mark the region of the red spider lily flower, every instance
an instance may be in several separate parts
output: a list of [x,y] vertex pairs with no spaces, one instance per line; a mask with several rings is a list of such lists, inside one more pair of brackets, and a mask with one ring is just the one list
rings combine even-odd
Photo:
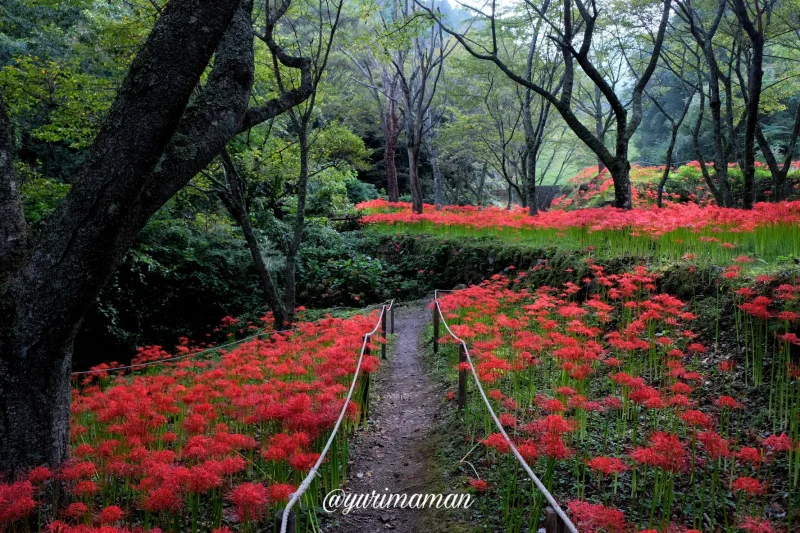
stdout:
[[775,533],[775,531],[768,520],[756,517],[746,516],[739,525],[739,527],[748,533]]
[[729,443],[718,434],[712,431],[697,434],[697,439],[703,444],[707,454],[710,458],[715,460],[721,458],[725,458],[730,457],[731,453],[728,447]]
[[557,399],[549,399],[542,404],[542,408],[547,411],[553,413],[562,412],[566,409],[562,402]]
[[534,445],[527,442],[519,445],[517,449],[520,454],[526,462],[531,463],[535,461],[539,456],[538,451]]
[[484,494],[487,490],[487,484],[485,480],[477,479],[469,479],[469,483],[475,490],[479,494]]
[[120,507],[113,505],[106,507],[102,509],[97,518],[98,523],[102,525],[112,525],[117,522],[123,518],[124,514],[123,510]]
[[739,409],[743,407],[742,405],[732,397],[722,395],[715,403],[722,409]]
[[497,452],[502,454],[510,452],[510,446],[506,438],[502,434],[498,433],[493,433],[485,439],[480,442],[488,448],[494,448]]
[[171,487],[162,487],[154,490],[147,496],[142,507],[145,510],[153,512],[159,512],[163,511],[174,512],[178,511],[182,506],[183,502],[175,488]]
[[64,513],[66,516],[74,520],[78,520],[84,516],[88,511],[88,507],[84,503],[80,502],[76,502],[71,504],[70,504]]
[[607,396],[601,400],[602,405],[608,409],[620,409],[623,407],[623,403],[621,399],[617,397],[613,396]]
[[800,338],[794,333],[787,333],[781,334],[776,335],[778,339],[784,342],[800,346]]
[[780,435],[772,435],[763,440],[762,444],[773,452],[788,452],[792,450],[792,443],[790,438],[784,433]]
[[501,425],[507,428],[512,428],[516,426],[516,417],[508,413],[502,413],[498,418]]
[[269,501],[269,495],[265,486],[257,483],[250,483],[246,482],[241,484],[231,491],[227,498],[236,508],[237,517],[240,521],[245,522],[259,519],[265,511]]
[[687,458],[687,454],[684,444],[677,435],[658,432],[652,434],[647,447],[639,447],[631,453],[632,459],[638,463],[645,464],[659,468],[665,471],[674,472],[680,471],[683,468]]
[[35,485],[41,484],[48,480],[52,477],[52,473],[49,468],[43,466],[39,466],[34,468],[30,471],[26,477],[28,481]]
[[614,474],[618,474],[630,469],[623,461],[617,458],[599,456],[586,462],[590,469],[600,472],[606,475]]
[[754,448],[750,447],[742,447],[735,455],[736,459],[743,463],[749,463],[753,468],[757,468],[763,461],[763,457],[760,451]]
[[201,494],[220,486],[222,482],[218,469],[218,463],[211,461],[207,461],[206,463],[192,467],[190,473],[188,488],[189,492],[193,494]]
[[287,502],[291,496],[297,489],[292,485],[278,483],[280,484],[273,484],[267,488],[268,494],[268,499],[270,503],[274,503]]
[[26,517],[36,509],[37,505],[33,498],[33,487],[30,481],[23,481],[10,484],[0,484],[0,524],[9,524],[22,519]]
[[606,531],[609,533],[625,533],[627,526],[624,514],[619,510],[598,504],[592,504],[584,501],[574,500],[567,503],[569,510],[572,515],[577,528],[581,531]]
[[751,496],[762,494],[766,488],[762,483],[755,479],[750,477],[740,477],[733,481],[733,489],[735,493],[740,491],[745,492]]
[[319,453],[313,453],[295,452],[289,459],[290,466],[295,470],[299,472],[305,472],[311,469],[319,458]]
[[689,427],[695,428],[697,427],[710,428],[712,424],[712,419],[707,415],[697,410],[687,410],[679,416]]
[[75,486],[71,488],[70,492],[75,495],[81,497],[86,497],[94,495],[98,491],[98,487],[93,480],[83,480],[78,482]]
[[720,372],[727,373],[732,372],[735,367],[735,362],[729,360],[727,361],[723,361],[718,364],[718,368]]

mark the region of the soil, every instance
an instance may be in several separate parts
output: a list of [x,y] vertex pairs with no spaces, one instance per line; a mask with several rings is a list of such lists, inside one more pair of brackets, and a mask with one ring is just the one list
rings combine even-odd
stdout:
[[[345,492],[355,494],[376,492],[401,493],[430,493],[438,483],[430,441],[443,407],[443,393],[431,380],[424,368],[421,356],[424,341],[422,337],[429,320],[429,310],[424,302],[418,302],[405,307],[397,306],[395,320],[395,341],[392,352],[373,382],[372,411],[369,416],[368,428],[357,433],[352,444]],[[322,530],[328,533],[360,532],[369,533],[391,531],[406,533],[425,530],[423,513],[413,509],[355,509],[346,515],[336,510],[323,523]]]

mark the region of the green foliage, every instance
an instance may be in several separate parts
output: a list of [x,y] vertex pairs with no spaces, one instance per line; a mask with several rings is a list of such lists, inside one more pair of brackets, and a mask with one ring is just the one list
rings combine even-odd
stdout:
[[199,339],[215,327],[223,316],[230,315],[254,319],[266,312],[256,274],[249,252],[230,224],[218,217],[198,217],[194,219],[179,220],[167,209],[162,209],[145,228],[137,245],[130,251],[110,282],[101,292],[86,318],[76,341],[76,366],[84,361],[93,362],[124,357],[140,345],[155,344],[172,347],[180,334]]
[[61,201],[69,190],[69,185],[45,178],[27,165],[17,162],[15,168],[21,184],[20,191],[23,201],[23,206],[26,219],[35,232],[42,223]]

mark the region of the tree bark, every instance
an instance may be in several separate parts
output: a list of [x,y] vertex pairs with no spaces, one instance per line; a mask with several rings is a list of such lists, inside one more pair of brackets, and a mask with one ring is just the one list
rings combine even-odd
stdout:
[[754,201],[755,169],[755,152],[756,132],[759,126],[758,121],[760,99],[762,90],[763,70],[764,39],[761,9],[758,2],[755,3],[757,21],[754,27],[743,0],[733,0],[734,11],[748,36],[751,43],[752,51],[748,73],[748,86],[746,104],[746,120],[744,144],[744,166],[743,170],[744,186],[744,196],[743,201],[745,209],[752,209]]
[[387,117],[389,120],[384,132],[385,138],[384,163],[386,171],[387,181],[387,194],[390,202],[399,202],[399,189],[396,160],[396,154],[399,125],[399,121],[395,112]]
[[298,145],[300,153],[300,170],[297,187],[297,209],[294,223],[292,240],[286,255],[285,288],[285,297],[286,321],[287,325],[294,323],[296,312],[296,272],[297,258],[302,241],[303,234],[305,229],[305,215],[307,195],[307,187],[309,172],[308,117],[305,116],[299,120],[298,137]]
[[409,181],[412,197],[412,211],[417,214],[423,213],[423,196],[419,171],[419,146],[410,142],[407,146],[407,152],[409,164]]
[[433,127],[430,109],[425,118],[425,125],[424,142],[432,170],[434,182],[434,204],[436,210],[440,210],[442,205],[442,176],[438,161],[438,151],[433,142]]
[[[386,103],[382,113],[381,121],[383,126],[385,141],[384,162],[387,178],[387,194],[390,202],[399,202],[399,188],[397,175],[396,156],[396,151],[399,134],[399,118],[397,114],[397,103],[395,98],[397,82],[389,73],[387,68],[382,67],[382,79],[384,90],[386,93]],[[381,98],[377,91],[375,94],[376,98]]]

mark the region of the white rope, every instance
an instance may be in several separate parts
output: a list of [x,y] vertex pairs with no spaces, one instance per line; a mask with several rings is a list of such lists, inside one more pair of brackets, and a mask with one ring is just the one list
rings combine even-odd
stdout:
[[300,498],[307,491],[324,459],[338,431],[345,414],[355,388],[366,348],[370,338],[374,335],[381,326],[385,315],[387,311],[392,309],[394,305],[393,299],[388,306],[384,304],[377,322],[374,328],[371,332],[365,334],[356,368],[354,374],[352,382],[340,414],[328,439],[317,461],[297,489],[292,495],[285,508],[282,515],[280,533],[286,533],[291,509]]
[[450,335],[462,345],[475,382],[482,398],[489,412],[497,427],[509,445],[514,455],[537,487],[543,494],[555,511],[564,522],[570,533],[579,533],[574,525],[552,495],[533,472],[505,431],[499,421],[482,387],[471,358],[467,345],[464,340],[455,335],[449,327],[443,315],[438,299],[438,289],[435,293],[434,304],[443,324]]

